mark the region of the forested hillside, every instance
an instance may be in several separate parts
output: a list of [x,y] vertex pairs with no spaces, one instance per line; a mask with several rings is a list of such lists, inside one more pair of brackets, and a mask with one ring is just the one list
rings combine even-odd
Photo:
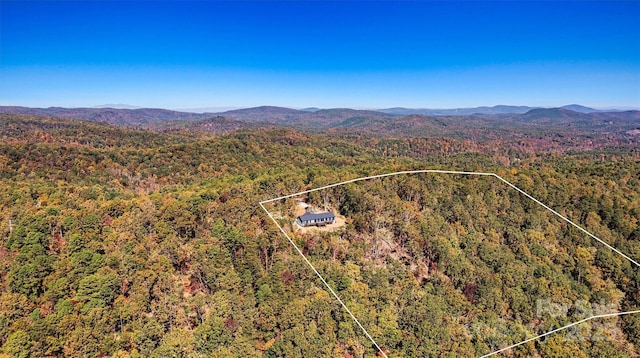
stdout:
[[[240,128],[235,120],[209,120],[215,131],[192,123],[142,131],[83,121],[2,114],[0,124],[0,354],[19,357],[72,356],[143,357],[277,357],[288,356],[376,357],[376,350],[257,204],[262,200],[366,175],[413,169],[446,169],[495,172],[569,217],[631,257],[640,261],[640,156],[636,136],[623,134],[634,122],[620,124],[614,134],[598,134],[589,146],[580,141],[588,131],[577,128],[575,137],[493,135],[480,138],[439,135],[428,138],[355,132],[306,133],[285,127]],[[336,231],[298,234],[293,237],[389,356],[478,356],[586,317],[585,309],[599,310],[596,314],[640,309],[640,269],[493,179],[449,176],[415,175],[352,184],[309,196],[306,200],[319,206],[326,202],[346,219],[346,226]],[[637,357],[640,352],[640,314],[585,323],[579,330],[556,334],[511,350],[505,356]],[[291,231],[293,199],[271,205]],[[568,308],[564,315],[545,310],[544,302]]]

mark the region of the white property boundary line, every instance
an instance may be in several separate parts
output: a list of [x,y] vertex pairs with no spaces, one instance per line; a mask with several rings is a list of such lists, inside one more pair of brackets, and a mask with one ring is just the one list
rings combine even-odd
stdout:
[[[265,211],[281,232],[289,241],[304,260],[312,269],[331,293],[338,301],[383,356],[389,358],[386,354],[375,341],[318,271],[302,252],[269,211],[265,208],[264,204],[297,196],[321,190],[361,181],[399,175],[408,174],[434,173],[485,176],[491,176],[496,178],[554,214],[563,220],[604,245],[640,268],[640,263],[639,263],[599,238],[588,231],[535,198],[513,184],[494,173],[444,170],[413,170],[409,171],[402,171],[363,177],[358,178],[324,186],[259,202],[260,207]],[[513,348],[526,343],[546,336],[593,319],[631,314],[640,313],[640,309],[636,311],[623,312],[591,316],[582,320],[548,332],[482,356],[480,358],[488,357]]]

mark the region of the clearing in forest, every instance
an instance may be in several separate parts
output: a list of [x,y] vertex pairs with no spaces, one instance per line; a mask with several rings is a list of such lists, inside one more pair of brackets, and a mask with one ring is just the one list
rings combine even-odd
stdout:
[[[387,174],[356,179],[261,202],[261,206],[372,343],[372,353],[399,356],[487,356],[506,350],[518,356],[559,354],[580,356],[618,354],[633,356],[636,349],[624,337],[617,316],[638,312],[638,304],[625,300],[626,273],[638,269],[639,263],[607,243],[614,236],[593,217],[585,220],[603,239],[597,237],[501,177],[491,173],[422,170]],[[312,205],[334,208],[346,220],[344,226],[330,230],[299,231],[293,222],[299,209],[295,199],[301,197]],[[536,339],[550,332],[559,332],[543,340]],[[525,181],[520,186],[534,185]]]

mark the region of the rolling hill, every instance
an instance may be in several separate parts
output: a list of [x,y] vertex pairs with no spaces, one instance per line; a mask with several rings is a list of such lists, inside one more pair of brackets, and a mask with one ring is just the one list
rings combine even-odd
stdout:
[[104,108],[64,108],[60,107],[38,108],[34,108],[14,106],[1,106],[0,113],[9,114],[18,114],[47,117],[79,119],[113,124],[125,126],[134,126],[171,120],[196,120],[209,118],[216,115],[209,113],[197,113],[181,112],[163,109],[147,108],[132,109]]

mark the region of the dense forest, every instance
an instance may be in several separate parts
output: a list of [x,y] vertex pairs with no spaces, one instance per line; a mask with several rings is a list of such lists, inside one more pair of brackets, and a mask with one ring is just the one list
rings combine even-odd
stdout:
[[[443,131],[429,138],[384,132],[385,124],[375,136],[361,131],[302,131],[274,126],[244,128],[221,118],[208,121],[225,125],[223,132],[184,124],[142,130],[77,120],[15,115],[0,116],[0,357],[100,356],[105,357],[288,357],[293,356],[374,357],[380,354],[259,206],[259,201],[363,176],[413,169],[448,169],[497,173],[631,257],[640,261],[640,151],[637,137],[589,131],[590,145],[583,145],[587,129],[523,135],[498,131],[489,136],[449,136]],[[334,230],[300,232],[293,227],[295,198],[268,204],[291,236],[389,357],[476,357],[593,315],[640,309],[640,268],[493,178],[452,175],[416,174],[359,182],[312,193],[301,198],[318,207],[327,206],[346,219],[346,225]],[[637,357],[640,353],[640,314],[594,320],[502,353],[509,357]]]

